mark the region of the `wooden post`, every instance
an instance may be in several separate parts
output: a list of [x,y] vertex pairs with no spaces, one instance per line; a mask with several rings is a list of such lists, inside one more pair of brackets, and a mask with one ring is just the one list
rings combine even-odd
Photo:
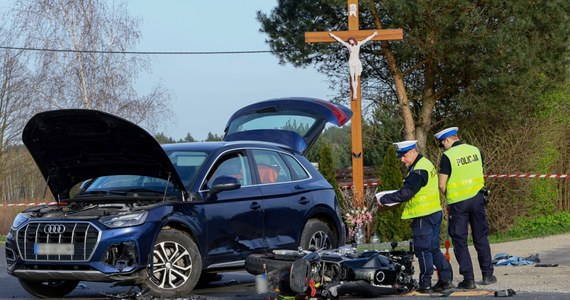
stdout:
[[[356,208],[364,207],[364,185],[363,162],[362,135],[361,87],[360,82],[360,77],[358,77],[358,82],[357,87],[351,89],[351,107],[353,114],[351,121],[352,147],[353,189],[353,200]],[[351,37],[357,40],[361,40],[370,36],[376,31],[379,34],[370,40],[403,40],[403,29],[369,30],[359,30],[359,15],[358,0],[347,0],[348,6],[348,31],[338,31],[332,32],[342,40],[346,40]],[[305,32],[305,42],[309,43],[320,42],[336,42],[335,39],[329,36],[329,32]],[[352,94],[356,92],[356,97]]]

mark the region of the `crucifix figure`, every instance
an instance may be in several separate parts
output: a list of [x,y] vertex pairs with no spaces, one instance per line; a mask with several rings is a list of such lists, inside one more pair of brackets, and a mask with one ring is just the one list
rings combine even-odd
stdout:
[[324,32],[305,32],[305,42],[309,43],[320,42],[333,42],[337,41],[343,43],[350,51],[349,63],[351,78],[351,109],[353,112],[353,116],[351,120],[352,152],[353,191],[354,195],[353,199],[355,206],[359,208],[364,207],[364,184],[362,142],[362,119],[360,89],[360,77],[362,66],[359,58],[360,46],[366,42],[371,41],[403,40],[403,33],[402,29],[359,30],[358,7],[358,0],[347,0],[348,8],[348,31]]
[[359,83],[359,78],[362,72],[362,64],[359,57],[360,49],[361,46],[372,39],[374,37],[378,35],[378,31],[374,31],[374,33],[361,41],[357,41],[354,37],[349,37],[346,42],[341,39],[335,35],[331,32],[328,34],[333,38],[342,44],[348,49],[349,53],[349,70],[351,81],[353,100],[357,98],[357,90]]

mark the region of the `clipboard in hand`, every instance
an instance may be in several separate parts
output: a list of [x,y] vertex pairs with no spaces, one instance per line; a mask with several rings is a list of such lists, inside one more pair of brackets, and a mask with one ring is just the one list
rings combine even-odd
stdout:
[[[379,212],[380,211],[384,211],[392,209],[396,207],[402,203],[393,202],[395,203],[383,204],[383,205],[378,207]],[[389,190],[387,191],[383,191],[375,194],[376,201],[377,200],[380,204],[380,198],[385,195],[387,194],[391,194],[392,193],[397,192],[397,190]]]

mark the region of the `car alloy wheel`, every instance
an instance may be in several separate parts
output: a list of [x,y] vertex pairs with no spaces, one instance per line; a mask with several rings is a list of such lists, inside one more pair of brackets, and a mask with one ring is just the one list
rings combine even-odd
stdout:
[[196,245],[192,238],[187,234],[177,230],[167,229],[163,229],[159,235],[155,243],[153,255],[153,264],[150,272],[148,281],[144,286],[149,289],[150,295],[170,298],[181,297],[192,291],[200,277],[202,266],[200,254]]
[[303,249],[312,250],[314,251],[319,250],[328,250],[333,249],[338,247],[338,243],[334,237],[333,232],[326,223],[318,219],[310,219],[305,226],[302,233],[301,238],[300,244]]
[[168,241],[160,243],[155,246],[153,261],[154,268],[153,271],[153,279],[159,288],[168,289],[177,288],[186,282],[192,271],[192,260],[188,251],[181,245],[175,242]]
[[314,233],[309,242],[309,249],[314,249],[318,250],[327,249],[332,249],[332,243],[331,239],[328,234],[322,231],[319,231]]

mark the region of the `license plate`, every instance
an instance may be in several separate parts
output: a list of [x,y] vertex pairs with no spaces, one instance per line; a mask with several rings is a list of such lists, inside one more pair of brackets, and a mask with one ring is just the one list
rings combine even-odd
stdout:
[[34,254],[37,255],[73,255],[74,253],[74,244],[52,244],[38,243],[34,245]]

